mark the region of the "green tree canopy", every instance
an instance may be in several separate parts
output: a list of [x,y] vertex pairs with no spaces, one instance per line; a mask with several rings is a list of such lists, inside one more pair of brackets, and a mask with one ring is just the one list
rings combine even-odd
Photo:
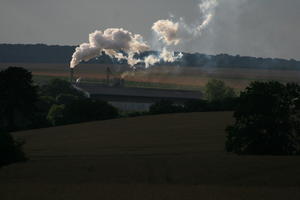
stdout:
[[52,105],[47,116],[48,121],[54,126],[66,124],[66,119],[64,119],[64,113],[65,105],[59,105],[55,104],[53,105]]
[[209,102],[218,101],[222,101],[229,98],[233,98],[236,97],[235,91],[231,88],[227,86],[226,86],[224,82],[220,80],[213,79],[209,81],[208,82],[205,86],[204,93],[205,91],[205,97]]
[[42,96],[52,96],[50,97],[57,98],[59,95],[63,94],[67,94],[82,97],[85,95],[81,92],[72,87],[72,86],[70,83],[70,82],[60,79],[52,79],[50,82],[42,86],[41,89]]

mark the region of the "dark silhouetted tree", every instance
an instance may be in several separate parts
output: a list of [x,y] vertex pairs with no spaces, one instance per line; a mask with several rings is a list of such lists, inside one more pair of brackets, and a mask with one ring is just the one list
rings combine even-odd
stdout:
[[50,110],[47,119],[54,125],[62,125],[66,124],[79,123],[83,122],[100,120],[111,119],[115,118],[119,116],[118,110],[106,102],[98,100],[94,100],[86,98],[80,98],[72,101],[67,104],[63,105],[53,105]]
[[68,104],[73,102],[74,101],[79,99],[80,98],[74,95],[68,94],[61,94],[57,96],[56,99],[56,103],[59,104]]
[[30,72],[23,68],[17,67],[10,67],[0,72],[0,119],[2,122],[1,124],[2,128],[9,130],[15,130],[19,127],[17,121],[25,121],[29,119],[32,115],[35,109],[35,103],[37,100],[37,88],[33,84],[31,72]]
[[227,128],[227,133],[228,133],[226,145],[227,151],[242,154],[260,154],[283,155],[287,155],[298,154],[300,149],[300,142],[299,138],[300,134],[299,111],[300,105],[300,86],[296,84],[287,84],[285,85],[278,82],[254,82],[242,92],[238,101],[238,105],[234,113],[234,116],[236,120],[234,125]]
[[209,103],[205,100],[191,100],[186,102],[185,101],[184,108],[185,112],[199,112],[208,111],[208,109]]
[[118,110],[116,108],[104,101],[85,98],[82,98],[65,105],[65,108],[63,113],[64,115],[64,120],[68,123],[76,123],[90,121],[102,120],[111,119],[115,118],[119,116]]
[[159,101],[150,106],[150,111],[149,109],[150,114],[159,114],[170,113],[174,113],[183,112],[184,111],[184,107],[181,105],[177,105],[173,102],[169,100],[163,100]]
[[31,126],[28,128],[42,128],[51,126],[47,118],[48,113],[52,105],[56,103],[55,99],[49,96],[40,96],[39,95],[38,100],[35,105],[36,105],[36,111],[33,115],[31,122]]
[[0,132],[0,167],[11,163],[21,161],[25,161],[26,159],[25,155],[22,150],[21,148],[24,143],[24,142],[14,140],[14,138],[8,133],[4,132]]

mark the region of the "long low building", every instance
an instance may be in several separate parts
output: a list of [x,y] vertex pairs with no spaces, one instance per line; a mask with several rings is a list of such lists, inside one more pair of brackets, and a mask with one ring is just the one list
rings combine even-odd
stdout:
[[81,83],[76,85],[76,87],[83,91],[91,98],[100,99],[108,102],[121,110],[130,111],[147,111],[153,103],[157,102],[161,100],[169,100],[175,102],[173,103],[182,104],[187,101],[194,100],[198,100],[202,98],[202,93],[199,91],[175,90],[158,89],[150,88],[144,88],[122,87],[116,87],[108,86],[100,84],[88,83]]

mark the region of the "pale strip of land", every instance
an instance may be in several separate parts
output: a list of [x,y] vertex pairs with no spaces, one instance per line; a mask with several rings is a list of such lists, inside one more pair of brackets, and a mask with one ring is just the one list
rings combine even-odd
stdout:
[[[275,80],[285,82],[299,82],[300,70],[278,70],[256,69],[248,69],[242,68],[236,69],[230,68],[215,69],[217,68],[185,67],[180,67],[164,66],[152,67],[146,70],[139,70],[133,71],[130,67],[122,65],[89,64],[81,64],[75,68],[75,77],[81,77],[83,81],[98,81],[106,78],[106,69],[108,66],[116,77],[121,77],[128,81],[135,82],[150,83],[159,84],[180,85],[185,87],[200,88],[204,86],[207,82],[209,80],[213,78],[223,80],[230,86],[237,89],[244,89],[251,81],[258,80],[262,81],[269,80]],[[43,77],[41,76],[56,77],[69,77],[69,66],[66,64],[55,64],[33,63],[0,63],[0,70],[5,68],[8,66],[17,66],[24,67],[33,72],[33,75]]]

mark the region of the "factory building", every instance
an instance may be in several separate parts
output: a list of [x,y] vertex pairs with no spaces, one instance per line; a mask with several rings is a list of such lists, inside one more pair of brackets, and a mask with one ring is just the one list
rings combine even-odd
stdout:
[[159,89],[147,88],[139,88],[116,86],[111,86],[98,84],[88,83],[80,83],[75,86],[85,92],[90,98],[99,99],[106,101],[113,105],[121,110],[128,111],[148,111],[152,104],[161,100],[170,100],[177,104],[182,104],[187,101],[192,100],[198,100],[202,98],[202,93],[198,91],[174,90]]
[[151,105],[158,101],[165,100],[169,100],[177,104],[182,104],[187,101],[194,100],[198,100],[202,98],[202,93],[199,91],[175,90],[157,89],[151,88],[147,88],[125,87],[124,80],[114,76],[111,70],[107,67],[106,72],[107,74],[105,84],[87,83],[74,83],[73,78],[74,73],[72,68],[70,74],[70,80],[75,88],[82,91],[91,98],[98,99],[105,101],[116,107],[121,110],[126,111],[148,111]]

